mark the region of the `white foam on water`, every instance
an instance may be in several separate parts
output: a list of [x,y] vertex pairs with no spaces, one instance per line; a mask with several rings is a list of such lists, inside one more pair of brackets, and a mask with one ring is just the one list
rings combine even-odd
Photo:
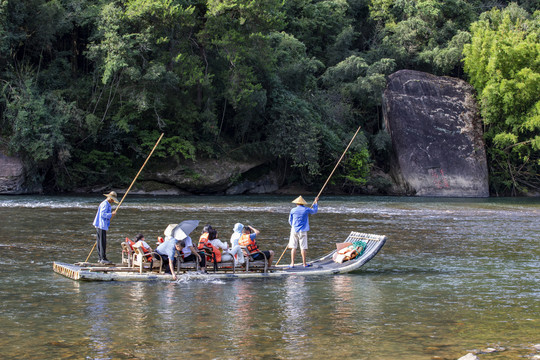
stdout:
[[194,274],[186,273],[177,277],[176,283],[188,283],[198,281],[196,282],[201,282],[215,284],[225,284],[225,281],[221,279],[216,279],[204,274]]

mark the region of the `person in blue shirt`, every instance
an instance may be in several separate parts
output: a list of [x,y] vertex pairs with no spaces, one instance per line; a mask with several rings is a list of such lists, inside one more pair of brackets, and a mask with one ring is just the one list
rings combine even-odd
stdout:
[[[201,267],[201,272],[206,273],[204,252],[197,252],[190,237],[184,234],[182,240],[178,240],[172,236],[168,236],[167,239],[156,248],[156,252],[160,255],[164,266],[165,273],[171,273],[174,281],[177,279],[175,269],[177,261],[176,252],[180,253],[183,257],[184,261],[188,262],[193,261],[198,261]],[[166,265],[168,262],[168,268]]]
[[106,233],[109,228],[110,224],[110,220],[115,216],[117,210],[112,211],[111,203],[118,203],[117,196],[116,192],[112,191],[108,194],[103,194],[107,198],[101,202],[97,211],[93,224],[97,231],[97,237],[96,242],[98,253],[98,262],[102,264],[109,264],[112,262],[107,259],[106,254]]
[[[175,268],[177,259],[176,257],[176,253],[181,251],[184,240],[180,241],[172,237],[167,237],[169,238],[162,243],[156,248],[156,252],[161,256],[162,263],[164,267],[165,273],[172,273],[173,280],[177,280]],[[166,264],[167,264],[168,262],[168,268]]]
[[289,223],[291,227],[290,237],[288,246],[291,250],[291,261],[290,268],[294,267],[294,261],[298,245],[300,246],[302,259],[304,268],[312,265],[306,263],[306,252],[308,248],[307,233],[310,229],[309,224],[309,215],[317,213],[318,207],[318,196],[313,203],[312,208],[306,208],[307,202],[300,196],[291,202],[297,205],[295,208],[291,209],[289,217]]

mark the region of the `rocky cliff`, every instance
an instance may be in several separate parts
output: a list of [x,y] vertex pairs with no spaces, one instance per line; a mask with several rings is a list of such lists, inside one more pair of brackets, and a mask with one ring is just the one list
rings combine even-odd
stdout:
[[143,180],[156,182],[167,185],[176,189],[182,193],[203,194],[225,194],[229,195],[271,193],[278,190],[278,183],[277,176],[273,171],[263,173],[252,178],[247,175],[265,162],[264,160],[240,161],[229,159],[200,159],[196,162],[185,161],[180,164],[174,163],[165,163],[157,161],[144,172]]
[[481,124],[472,86],[462,80],[448,77],[439,77],[418,71],[402,70],[390,75],[383,99],[383,109],[386,128],[391,135],[394,154],[392,175],[395,181],[411,193],[421,196],[469,197],[489,197],[487,166]]
[[30,187],[26,180],[26,173],[24,165],[21,159],[5,155],[0,151],[0,194],[17,194],[38,193],[42,191],[41,186],[32,186]]

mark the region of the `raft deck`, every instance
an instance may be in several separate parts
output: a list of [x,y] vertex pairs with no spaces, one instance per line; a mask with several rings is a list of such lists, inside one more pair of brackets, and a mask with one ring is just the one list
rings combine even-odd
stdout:
[[[295,275],[303,276],[312,275],[329,275],[346,273],[356,270],[372,259],[380,250],[386,241],[386,236],[356,232],[352,232],[344,242],[350,242],[361,240],[366,241],[366,247],[362,254],[356,258],[342,263],[334,263],[333,256],[337,249],[320,258],[309,263],[313,266],[305,268],[301,265],[289,269],[287,265],[273,266],[266,272],[254,271],[247,271],[243,268],[238,267],[234,273],[220,271],[204,273],[189,271],[177,274],[178,277],[187,275],[191,278],[210,279],[245,278],[270,277],[281,277]],[[70,279],[82,281],[140,281],[173,280],[172,275],[148,271],[140,273],[138,267],[116,266],[105,266],[98,264],[83,263],[71,264],[60,262],[53,262],[53,271]]]

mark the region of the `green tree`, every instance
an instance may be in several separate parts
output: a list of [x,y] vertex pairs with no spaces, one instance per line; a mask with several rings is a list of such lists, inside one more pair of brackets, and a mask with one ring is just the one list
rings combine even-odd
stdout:
[[349,51],[348,46],[354,41],[351,37],[355,36],[351,27],[354,19],[348,16],[349,5],[346,0],[294,0],[284,2],[285,10],[287,17],[287,25],[285,31],[291,34],[306,46],[307,54],[316,58],[326,64],[338,62],[340,56],[336,54],[336,50]]
[[40,93],[30,78],[15,87],[11,84],[4,87],[3,96],[5,103],[5,108],[3,112],[3,123],[10,129],[8,146],[11,152],[23,157],[29,166],[31,177],[38,181],[42,181],[47,171],[51,170],[59,177],[63,176],[65,166],[70,157],[71,146],[66,140],[66,124],[79,114],[77,108],[72,104],[67,103],[53,93]]
[[409,1],[385,0],[376,0],[370,4],[371,18],[380,30],[375,38],[378,42],[371,50],[376,58],[391,58],[395,60],[398,68],[411,68],[442,75],[447,74],[460,68],[463,44],[468,40],[466,32],[470,23],[475,20],[475,8],[473,3],[462,0],[451,0],[447,1],[433,0]]
[[92,98],[93,108],[92,115],[101,119],[102,131],[108,128],[110,133],[123,134],[113,139],[105,139],[109,142],[134,145],[138,141],[142,141],[141,146],[134,146],[141,151],[153,143],[151,134],[157,129],[168,132],[169,138],[187,146],[169,146],[165,140],[157,156],[179,156],[185,158],[194,158],[191,149],[196,138],[194,130],[196,124],[201,121],[200,110],[197,99],[200,89],[209,83],[210,78],[204,69],[205,65],[193,45],[197,21],[194,6],[183,6],[172,0],[158,0],[154,1],[132,0],[121,2],[109,2],[101,7],[97,24],[97,32],[88,50],[88,56],[95,62],[100,81],[95,83],[96,90]]
[[69,56],[65,56],[65,48],[69,49],[70,45],[64,47],[63,39],[68,36],[73,28],[70,7],[73,3],[68,1],[27,0],[29,1],[0,1],[0,73],[2,84],[0,115],[1,123],[0,134],[5,140],[10,152],[24,158],[31,177],[40,182],[50,180],[50,187],[58,189],[65,185],[68,164],[72,156],[72,132],[82,120],[82,114],[76,103],[65,96],[71,82]]
[[225,1],[208,1],[205,22],[198,36],[202,45],[209,53],[213,59],[210,63],[211,69],[218,79],[215,83],[216,100],[221,103],[224,112],[220,127],[226,136],[241,144],[264,141],[264,134],[259,131],[267,123],[264,114],[268,103],[267,78],[274,70],[275,62],[268,36],[275,31],[279,31],[283,26],[282,1],[276,0],[248,1],[227,0]]
[[538,94],[540,94],[540,12],[538,11],[532,16],[516,4],[511,4],[503,10],[494,9],[481,15],[480,19],[471,26],[472,40],[464,49],[464,68],[478,93],[483,120],[485,124],[485,137],[487,142],[492,190],[499,194],[515,194],[525,192],[529,189],[540,189],[540,181],[538,177],[540,167],[540,100]]

